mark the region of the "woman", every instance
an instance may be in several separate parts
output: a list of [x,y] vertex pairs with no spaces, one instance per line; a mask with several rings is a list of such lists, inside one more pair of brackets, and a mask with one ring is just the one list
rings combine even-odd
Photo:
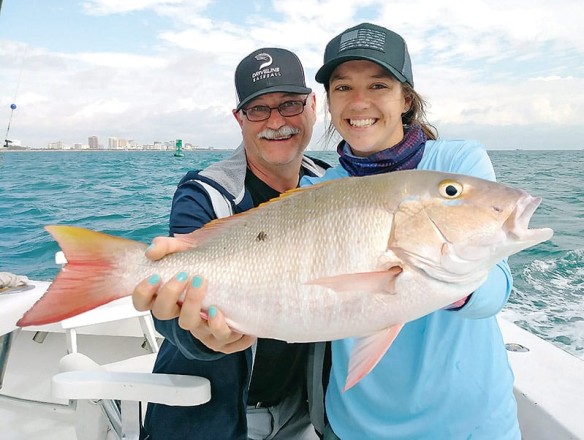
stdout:
[[[405,325],[391,347],[376,367],[355,386],[343,393],[354,339],[332,341],[332,369],[326,397],[326,407],[329,424],[325,439],[498,439],[520,439],[515,400],[513,396],[513,376],[495,316],[506,303],[513,285],[507,261],[501,261],[489,274],[487,281],[468,298],[446,310],[437,311]],[[436,130],[426,122],[423,99],[415,92],[410,59],[405,41],[397,34],[379,26],[363,23],[345,31],[330,41],[325,50],[324,63],[315,76],[325,86],[332,126],[343,138],[338,147],[340,165],[327,171],[323,178],[303,178],[303,184],[350,176],[360,176],[407,169],[423,169],[459,173],[494,180],[494,170],[485,150],[475,142],[436,140]]]

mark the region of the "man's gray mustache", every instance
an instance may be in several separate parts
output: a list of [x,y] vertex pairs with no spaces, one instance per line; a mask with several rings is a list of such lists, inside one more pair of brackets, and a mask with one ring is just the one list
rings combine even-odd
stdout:
[[262,138],[271,140],[278,139],[286,138],[292,135],[298,134],[301,131],[297,128],[286,126],[284,126],[276,130],[268,128],[257,134],[257,138],[262,139]]

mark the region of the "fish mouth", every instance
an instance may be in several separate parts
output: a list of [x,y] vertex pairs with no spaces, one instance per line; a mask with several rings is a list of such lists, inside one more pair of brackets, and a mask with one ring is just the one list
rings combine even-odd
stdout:
[[503,225],[503,230],[511,241],[525,243],[526,247],[550,239],[553,235],[553,230],[549,228],[529,229],[529,223],[535,211],[539,206],[542,200],[542,197],[534,197],[528,194],[526,194],[519,199],[514,209]]
[[[453,242],[445,235],[438,224],[428,215],[428,219],[432,224],[435,232],[442,242],[438,258],[418,252],[401,248],[390,248],[396,255],[433,278],[449,282],[470,282],[487,268],[504,258],[549,239],[553,236],[553,230],[549,228],[529,229],[529,223],[535,211],[540,204],[542,199],[523,192],[508,216],[500,225],[497,232],[476,242]],[[501,212],[501,207],[493,206],[494,210]]]
[[[501,225],[498,233],[485,237],[471,246],[467,243],[458,244],[450,242],[437,225],[433,222],[437,232],[444,239],[443,254],[455,254],[462,260],[471,261],[482,260],[487,255],[508,256],[547,240],[553,236],[553,230],[549,228],[529,228],[529,223],[534,213],[542,201],[542,197],[534,197],[521,190],[521,194],[512,210]],[[491,208],[499,212],[503,209],[495,205]]]
[[[534,197],[524,191],[519,190],[521,194],[516,203],[513,209],[500,227],[500,232],[487,238],[473,246],[469,246],[465,249],[454,244],[448,243],[449,250],[455,250],[455,253],[462,259],[469,261],[478,261],[486,258],[490,254],[497,261],[501,258],[506,257],[550,239],[553,235],[553,230],[549,228],[537,228],[529,229],[529,223],[534,213],[542,201],[542,197]],[[494,210],[500,211],[502,209],[493,205]]]

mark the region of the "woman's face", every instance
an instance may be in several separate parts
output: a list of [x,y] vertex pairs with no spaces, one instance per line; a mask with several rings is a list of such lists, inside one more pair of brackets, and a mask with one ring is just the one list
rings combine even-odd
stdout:
[[405,98],[402,89],[401,83],[390,74],[386,69],[375,63],[364,60],[353,60],[341,64],[332,72],[329,82],[328,102],[332,123],[343,138],[351,147],[354,154],[358,156],[367,156],[393,146],[400,142],[404,136],[401,114],[409,110],[410,100]]

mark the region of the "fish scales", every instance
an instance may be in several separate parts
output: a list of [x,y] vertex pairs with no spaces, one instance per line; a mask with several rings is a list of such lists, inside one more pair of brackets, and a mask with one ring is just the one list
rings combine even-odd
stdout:
[[[310,192],[293,194],[278,205],[266,205],[269,214],[247,216],[209,241],[190,251],[168,257],[160,263],[141,262],[147,266],[142,272],[129,270],[137,276],[127,281],[131,287],[150,273],[158,273],[165,279],[172,277],[178,269],[203,276],[209,281],[204,306],[214,305],[220,308],[238,330],[255,335],[293,340],[313,339],[315,328],[320,328],[323,339],[338,333],[344,326],[343,321],[359,311],[343,307],[343,302],[338,303],[338,295],[324,287],[303,285],[308,281],[322,277],[346,273],[351,271],[368,272],[378,268],[380,255],[385,252],[391,228],[392,214],[384,199],[376,195],[368,185],[354,185],[360,183],[356,178],[349,187],[357,188],[331,191],[319,191],[312,197],[306,197]],[[277,317],[277,330],[270,317]],[[126,272],[131,262],[123,262]],[[289,332],[294,327],[299,335]],[[346,299],[361,295],[357,292]],[[348,241],[355,246],[346,248]]]

